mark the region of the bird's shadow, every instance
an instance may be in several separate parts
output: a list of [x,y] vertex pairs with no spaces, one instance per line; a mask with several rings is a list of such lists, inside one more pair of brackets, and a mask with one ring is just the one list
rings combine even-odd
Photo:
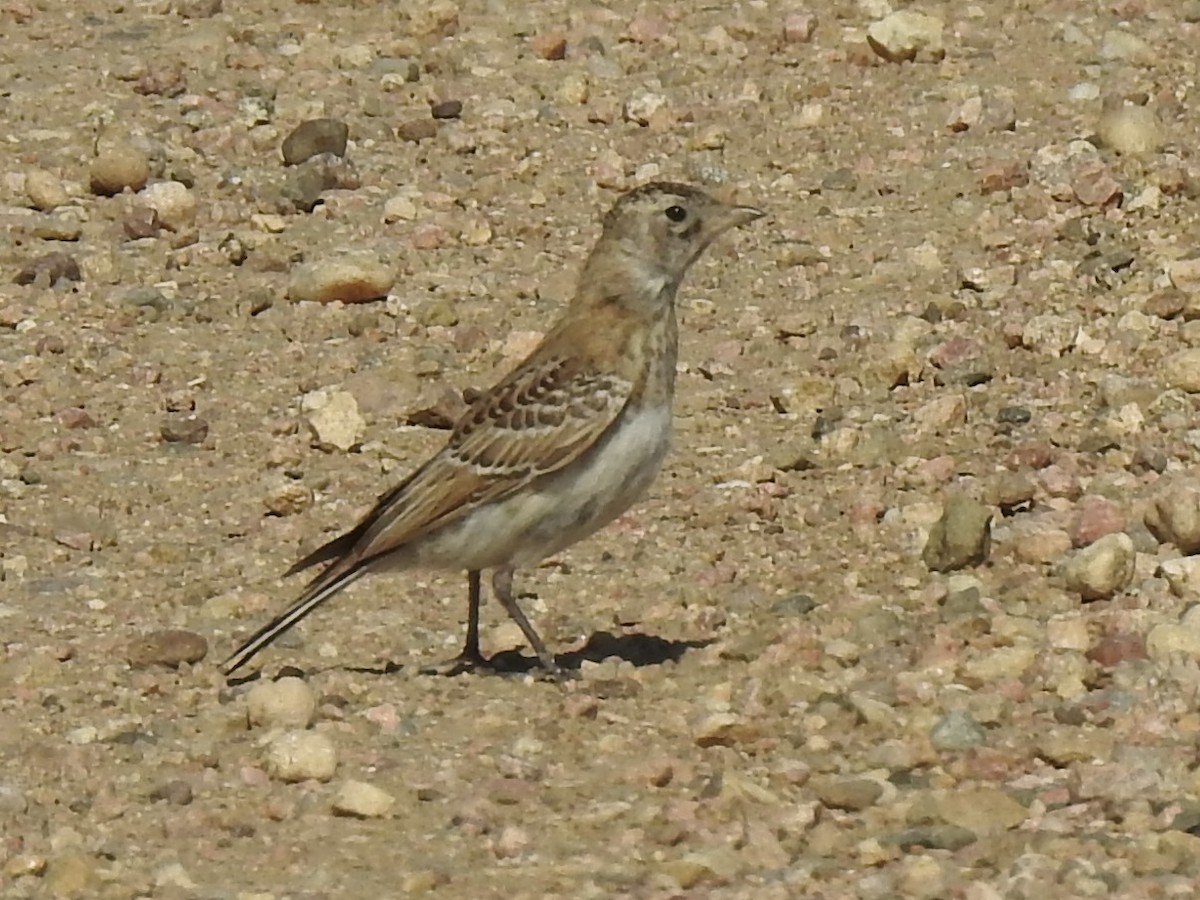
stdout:
[[[599,663],[611,658],[617,658],[640,668],[678,660],[690,650],[704,647],[712,643],[714,639],[694,640],[671,640],[643,633],[615,634],[604,630],[592,634],[581,648],[555,655],[555,660],[559,667],[568,672],[580,670],[584,662]],[[507,675],[521,675],[541,669],[537,656],[527,655],[515,649],[494,654],[489,660],[489,669],[492,674]],[[361,673],[385,675],[400,672],[406,664],[388,661],[379,666],[347,666],[346,670]]]

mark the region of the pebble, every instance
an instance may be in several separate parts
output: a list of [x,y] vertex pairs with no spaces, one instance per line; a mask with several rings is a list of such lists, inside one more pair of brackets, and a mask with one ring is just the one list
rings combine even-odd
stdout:
[[1024,325],[1021,332],[1021,345],[1027,349],[1055,357],[1060,357],[1073,347],[1080,324],[1073,319],[1054,314],[1040,314],[1029,319]]
[[82,273],[78,263],[70,254],[59,252],[52,252],[36,257],[20,269],[13,279],[13,283],[20,285],[43,284],[48,287],[58,286],[62,281],[77,282],[82,281]]
[[1145,651],[1148,658],[1160,663],[1168,663],[1174,655],[1181,655],[1190,659],[1200,659],[1200,629],[1180,624],[1168,623],[1161,623],[1150,629],[1145,638]]
[[162,800],[172,805],[183,806],[190,805],[194,798],[194,792],[190,783],[182,779],[173,779],[159,785],[152,791],[150,796],[152,800]]
[[1134,154],[1153,153],[1162,149],[1165,139],[1159,119],[1152,109],[1146,106],[1123,105],[1103,111],[1098,124],[1096,137],[1100,145],[1121,154]]
[[157,665],[176,669],[183,663],[193,664],[202,660],[207,654],[208,646],[207,641],[201,634],[181,629],[166,629],[152,632],[134,639],[127,646],[125,658],[133,668],[139,669]]
[[867,31],[867,41],[872,50],[885,60],[895,63],[911,61],[936,62],[945,57],[945,49],[943,37],[944,23],[941,18],[909,10],[899,10],[871,24]]
[[782,30],[783,39],[785,43],[807,43],[811,42],[819,23],[816,15],[808,12],[795,12],[787,15],[783,21]]
[[69,202],[69,197],[61,179],[49,171],[39,168],[30,168],[25,173],[25,194],[32,208],[48,212],[65,205]]
[[314,501],[313,490],[300,482],[281,476],[271,486],[263,498],[263,505],[269,515],[283,517],[297,515],[311,508]]
[[861,810],[871,806],[883,795],[883,787],[878,781],[865,778],[843,778],[809,782],[818,799],[828,808],[852,811]]
[[431,104],[430,110],[432,118],[439,120],[456,119],[460,118],[463,110],[463,102],[459,100],[452,99],[437,101]]
[[1193,556],[1162,561],[1158,569],[1158,574],[1166,580],[1171,591],[1176,596],[1188,599],[1195,599],[1200,598],[1200,557]]
[[173,232],[181,232],[194,224],[197,210],[197,201],[194,194],[183,184],[177,181],[163,181],[149,185],[141,194],[141,200],[156,213],[158,222],[164,227]]
[[1062,571],[1068,589],[1078,592],[1085,601],[1107,599],[1128,587],[1132,582],[1135,570],[1136,552],[1132,539],[1125,533],[1107,534],[1083,549],[1077,551],[1065,560]]
[[291,731],[278,736],[271,741],[267,749],[265,764],[268,773],[275,779],[289,783],[308,780],[327,781],[334,776],[337,766],[337,751],[331,739],[320,732],[300,731]]
[[565,59],[567,51],[567,41],[563,35],[555,33],[537,34],[530,41],[530,45],[536,55],[543,60],[558,61]]
[[1083,726],[1051,726],[1040,731],[1035,737],[1035,745],[1039,756],[1054,764],[1061,766],[1075,763],[1108,762],[1113,756],[1116,740],[1111,732]]
[[987,559],[990,548],[990,530],[992,514],[990,509],[967,495],[955,492],[948,494],[944,502],[942,515],[931,529],[922,554],[926,566],[932,571],[947,572],[983,563]]
[[247,692],[245,699],[248,723],[253,726],[258,725],[269,728],[303,729],[310,725],[314,718],[317,705],[315,693],[302,678],[287,676],[274,681],[259,682]]
[[140,190],[147,184],[150,174],[150,164],[147,155],[136,147],[129,143],[117,141],[110,144],[101,151],[92,162],[89,171],[89,185],[93,193],[105,196],[117,195],[127,189],[135,192]]
[[83,224],[76,216],[62,215],[54,215],[46,218],[35,224],[33,232],[35,237],[43,240],[73,242],[81,239],[83,232]]
[[1091,544],[1105,535],[1124,531],[1127,523],[1123,512],[1119,505],[1103,497],[1097,496],[1084,496],[1077,504],[1070,531],[1073,546],[1077,548]]
[[1160,56],[1149,43],[1130,31],[1110,28],[1103,36],[1099,52],[1102,59],[1129,62],[1137,65],[1150,66],[1157,64]]
[[167,416],[160,428],[160,435],[163,441],[168,443],[203,444],[209,434],[209,425],[206,420],[193,414],[176,414]]
[[[1200,293],[1200,257],[1193,257],[1184,259],[1175,260],[1168,264],[1167,269],[1168,277],[1173,287],[1188,295]],[[1185,310],[1187,304],[1185,299]]]
[[302,122],[293,129],[283,141],[281,148],[284,164],[290,166],[298,165],[315,156],[326,153],[344,158],[348,142],[349,127],[345,122],[331,118],[318,118]]
[[1157,493],[1144,515],[1144,522],[1149,530],[1160,542],[1173,544],[1182,553],[1188,555],[1200,552],[1200,489],[1190,484],[1173,486]]
[[946,823],[964,828],[981,837],[989,837],[1018,827],[1024,822],[1028,814],[1026,807],[998,788],[988,787],[960,788],[938,794],[935,801],[938,816]]
[[366,254],[349,254],[304,264],[293,269],[289,277],[288,298],[295,301],[358,303],[385,298],[395,282],[395,272],[391,267],[379,261],[375,256]]
[[43,882],[45,896],[56,898],[79,898],[95,896],[97,874],[92,859],[78,851],[68,851],[47,861]]
[[1106,207],[1119,202],[1123,196],[1122,186],[1103,163],[1099,161],[1093,161],[1083,165],[1073,178],[1071,186],[1076,199],[1085,206]]
[[436,137],[439,128],[433,117],[411,119],[403,122],[397,126],[397,137],[407,142],[416,143]]
[[1086,653],[1087,658],[1103,668],[1112,668],[1127,660],[1139,660],[1148,658],[1144,639],[1140,635],[1117,632],[1107,635],[1096,642]]
[[333,801],[332,808],[335,814],[365,819],[386,817],[392,810],[396,801],[394,796],[368,783],[355,780],[348,780],[341,785]]
[[345,452],[361,443],[366,429],[366,423],[359,410],[357,401],[352,393],[323,388],[306,394],[301,398],[301,411],[315,438],[317,445],[324,450],[335,449]]

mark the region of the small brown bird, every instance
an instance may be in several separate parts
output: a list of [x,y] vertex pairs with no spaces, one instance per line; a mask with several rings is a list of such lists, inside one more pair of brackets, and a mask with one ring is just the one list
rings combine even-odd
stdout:
[[444,448],[385,495],[357,526],[304,557],[288,570],[288,576],[320,563],[330,563],[287,609],[248,638],[223,664],[226,675],[237,671],[266,646],[352,582],[369,573],[419,566],[468,571],[469,599],[466,639],[462,652],[442,669],[449,673],[488,666],[479,648],[480,572],[493,569],[493,593],[518,626],[548,673],[560,672],[554,658],[513,598],[513,572],[563,550],[618,517],[645,493],[657,475],[669,444],[677,353],[676,292],[688,268],[719,234],[764,216],[757,208],[725,204],[693,186],[661,182],[644,185],[621,196],[605,217],[602,234],[582,270],[574,301],[542,343],[516,368],[476,400],[456,424]]

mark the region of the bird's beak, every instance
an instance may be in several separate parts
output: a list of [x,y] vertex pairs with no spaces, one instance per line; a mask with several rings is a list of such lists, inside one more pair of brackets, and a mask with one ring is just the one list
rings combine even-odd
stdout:
[[726,215],[725,228],[739,227],[750,223],[764,217],[766,213],[759,209],[748,206],[732,206]]

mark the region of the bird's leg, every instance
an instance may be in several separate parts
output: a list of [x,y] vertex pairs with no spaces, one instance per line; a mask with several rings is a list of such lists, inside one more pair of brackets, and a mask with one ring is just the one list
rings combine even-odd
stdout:
[[554,657],[549,651],[513,597],[513,567],[502,567],[495,570],[492,581],[493,592],[506,611],[516,623],[535,652],[544,670],[555,677],[562,675],[562,671],[557,664]]
[[469,598],[467,629],[463,648],[458,656],[439,664],[422,668],[423,674],[453,675],[490,668],[490,664],[482,655],[479,645],[479,617],[481,601],[481,574],[479,570],[469,570],[468,574]]

